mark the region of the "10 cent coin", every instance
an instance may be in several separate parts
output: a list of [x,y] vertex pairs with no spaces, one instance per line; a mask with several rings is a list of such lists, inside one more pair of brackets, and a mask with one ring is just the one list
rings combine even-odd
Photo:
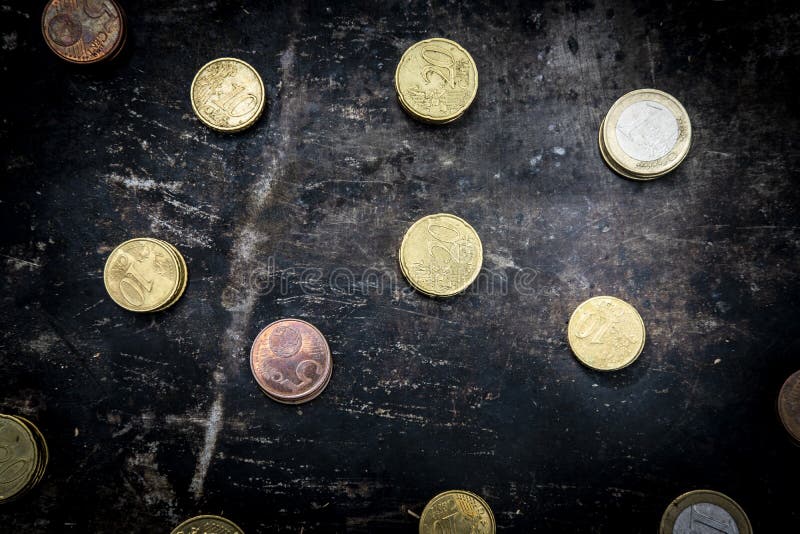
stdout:
[[190,97],[193,109],[198,118],[207,126],[217,131],[229,133],[241,131],[253,125],[263,112],[265,105],[265,90],[263,82],[257,71],[247,63],[239,59],[226,57],[213,60],[199,69],[191,84]]
[[419,534],[438,534],[443,533],[462,534],[494,534],[496,530],[495,518],[488,504],[479,496],[471,492],[460,490],[450,490],[437,495],[428,502],[421,515],[419,525]]
[[621,369],[633,363],[643,350],[645,339],[645,327],[641,317],[634,307],[622,300],[608,296],[597,296],[589,299],[579,305],[570,318],[567,331],[569,344],[574,354],[584,365],[600,371],[609,371]]
[[242,529],[230,520],[219,516],[211,515],[201,515],[189,519],[183,522],[172,530],[171,534],[244,534]]

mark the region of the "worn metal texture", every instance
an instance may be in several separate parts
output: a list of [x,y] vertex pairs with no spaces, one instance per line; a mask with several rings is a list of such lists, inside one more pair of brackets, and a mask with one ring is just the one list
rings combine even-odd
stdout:
[[[416,532],[415,514],[438,492],[459,487],[482,496],[493,509],[500,532],[652,534],[671,499],[690,489],[711,488],[733,497],[749,514],[756,532],[796,531],[800,454],[778,421],[775,403],[782,381],[800,367],[797,310],[800,281],[799,111],[800,15],[792,2],[396,2],[364,3],[179,1],[124,1],[130,33],[126,50],[112,66],[87,68],[64,63],[49,51],[39,31],[42,2],[0,1],[0,68],[4,88],[0,123],[2,323],[0,411],[28,416],[41,428],[51,448],[51,464],[41,485],[23,500],[0,508],[1,530],[13,532],[167,532],[184,518],[202,513],[226,515],[248,532]],[[609,106],[624,93],[642,87],[660,88],[681,100],[693,121],[694,145],[679,169],[648,184],[622,179],[604,166],[597,147],[598,126]],[[464,117],[442,128],[415,122],[403,112],[394,95],[393,76],[398,59],[411,43],[434,35],[454,39],[470,52],[479,67],[479,93]],[[468,293],[440,301],[409,290],[396,261],[400,241],[413,220],[438,211],[456,214],[474,226],[484,244],[483,274]],[[305,406],[281,406],[262,395],[248,368],[252,338],[267,324],[285,316],[311,321],[326,337],[333,355],[334,373],[324,394]],[[114,246],[134,236],[153,236],[176,245],[188,262],[189,285],[179,303],[160,314],[134,314],[117,307],[103,290],[102,265]],[[566,323],[578,303],[601,293],[621,298],[638,308],[648,330],[645,349],[633,366],[608,375],[588,370],[569,353]],[[192,114],[188,86],[199,67],[220,55],[239,57],[259,70],[268,92],[267,110],[254,127],[233,136],[210,131]]]

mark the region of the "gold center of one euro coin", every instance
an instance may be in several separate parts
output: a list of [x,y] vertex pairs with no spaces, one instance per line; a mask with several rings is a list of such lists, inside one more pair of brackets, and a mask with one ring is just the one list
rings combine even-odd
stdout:
[[632,179],[647,180],[655,178],[673,170],[687,156],[691,143],[691,124],[687,112],[678,100],[665,92],[653,89],[641,89],[625,94],[613,104],[601,125],[600,136],[600,147],[604,157],[615,172]]
[[395,87],[401,104],[411,115],[420,120],[439,124],[449,122],[461,116],[472,103],[477,93],[478,85],[478,74],[476,64],[468,52],[455,42],[440,37],[421,41],[408,48],[400,59],[395,74]]
[[154,311],[170,303],[185,281],[181,278],[182,268],[178,260],[165,243],[151,238],[136,238],[125,242],[112,251],[106,262],[104,270],[104,284],[109,295],[118,305],[130,311],[141,312]]
[[407,279],[417,290],[430,296],[447,297],[463,292],[477,277],[482,265],[482,244],[475,230],[465,221],[454,215],[441,213],[424,217],[415,222],[406,233],[400,246],[399,259],[402,272]]
[[194,112],[203,123],[214,130],[230,133],[240,131],[249,127],[259,118],[265,108],[265,89],[262,79],[254,68],[244,61],[233,58],[218,58],[201,67],[192,82],[190,96]]
[[231,521],[220,516],[208,515],[202,515],[188,519],[173,529],[171,534],[244,534],[242,529]]
[[596,370],[609,371],[621,369],[633,363],[642,351],[645,341],[645,328],[641,317],[633,306],[617,298],[608,296],[598,296],[581,303],[572,314],[568,327],[568,341],[573,352],[582,363]]
[[492,512],[487,503],[481,498],[473,493],[461,490],[451,490],[439,494],[429,501],[422,513],[419,524],[419,534],[438,534],[442,533],[455,534],[494,534],[496,530],[495,520]]
[[700,533],[727,534],[752,534],[752,526],[744,511],[735,501],[723,494],[712,490],[695,490],[682,495],[672,501],[663,514],[658,534],[696,534]]
[[19,420],[13,417],[0,414],[0,502],[12,499],[28,488],[29,484],[36,475],[40,467],[40,462],[36,442],[30,430]]

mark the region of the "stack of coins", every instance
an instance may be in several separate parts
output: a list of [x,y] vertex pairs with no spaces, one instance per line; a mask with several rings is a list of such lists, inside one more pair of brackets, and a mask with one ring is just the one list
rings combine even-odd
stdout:
[[402,273],[413,287],[425,295],[436,297],[446,297],[458,294],[471,285],[477,277],[482,266],[482,243],[476,231],[463,219],[451,214],[440,213],[421,218],[413,224],[405,234],[399,250],[399,261]]
[[667,93],[653,89],[640,89],[626,94],[617,100],[612,106],[601,124],[599,134],[599,149],[604,160],[612,170],[625,177],[636,180],[648,180],[664,175],[678,166],[686,156],[690,148],[692,131],[688,114],[679,101]]
[[37,427],[31,422],[23,417],[0,414],[0,503],[8,502],[21,497],[37,485],[43,477],[49,458],[48,448],[45,439]]
[[309,323],[296,319],[283,319],[272,323],[263,329],[256,337],[251,348],[250,359],[251,371],[259,386],[266,395],[275,401],[287,404],[302,404],[315,398],[326,388],[332,373],[332,358],[326,339],[320,331]]
[[460,533],[483,534],[494,534],[496,530],[495,518],[489,506],[482,498],[475,494],[464,490],[451,490],[438,494],[428,502],[421,515],[419,525],[419,534]]
[[663,514],[658,534],[692,534],[702,532],[713,532],[737,534],[752,534],[753,530],[749,520],[741,507],[729,497],[719,492],[708,490],[695,490],[682,495],[673,500]]
[[141,312],[161,311],[173,305],[182,295],[186,287],[188,278],[187,266],[183,257],[175,247],[164,241],[152,238],[134,238],[121,244],[114,249],[107,259],[104,270],[104,283],[109,296],[120,306],[130,311]]
[[57,56],[71,63],[80,64],[92,64],[109,62],[116,58],[124,48],[127,38],[127,26],[123,10],[115,0],[105,0],[101,2],[81,2],[65,0],[50,0],[44,8],[41,30],[46,43]]
[[458,44],[450,40],[441,38],[432,38],[415,43],[405,51],[398,64],[395,75],[395,87],[399,101],[404,110],[417,120],[433,124],[445,124],[453,121],[462,116],[472,103],[477,93],[478,85],[478,74],[476,65],[470,54]]
[[573,352],[580,362],[593,369],[601,371],[612,371],[621,369],[633,363],[642,352],[645,342],[645,327],[642,318],[633,306],[618,298],[607,296],[597,296],[589,299],[578,306],[569,320],[567,334],[569,344]]
[[781,389],[778,398],[778,411],[780,419],[785,428],[791,437],[800,445],[800,371],[796,371],[786,380]]
[[243,130],[253,125],[263,112],[265,105],[265,90],[263,82],[257,71],[250,64],[238,59],[225,57],[213,60],[199,69],[192,82],[190,90],[190,98],[193,109],[198,118],[207,126],[219,132],[232,133]]
[[189,519],[183,522],[172,530],[171,534],[244,534],[242,529],[230,520],[219,516],[211,515],[201,515]]

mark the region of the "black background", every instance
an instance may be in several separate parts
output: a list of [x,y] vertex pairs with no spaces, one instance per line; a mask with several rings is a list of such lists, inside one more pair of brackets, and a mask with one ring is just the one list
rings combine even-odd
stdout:
[[[800,455],[776,417],[775,400],[782,381],[798,367],[799,222],[798,67],[800,15],[792,2],[395,2],[334,4],[203,1],[125,1],[131,37],[125,54],[112,66],[96,68],[67,65],[48,50],[38,29],[43,3],[18,0],[0,4],[2,200],[2,330],[0,411],[25,415],[37,422],[51,446],[51,463],[43,483],[22,501],[0,507],[3,532],[167,532],[182,519],[201,513],[224,514],[249,532],[416,532],[415,518],[432,495],[450,488],[470,489],[489,501],[501,532],[655,533],[666,505],[681,492],[706,487],[731,495],[748,512],[757,533],[798,532]],[[666,90],[684,103],[694,126],[693,148],[679,169],[648,184],[622,179],[604,167],[596,144],[598,125],[614,99],[642,86]],[[397,267],[398,244],[412,220],[439,211],[455,213],[474,225],[484,244],[484,270],[509,281],[442,301],[410,292]],[[452,37],[474,55],[480,77],[479,95],[465,116],[444,128],[422,125],[405,116],[394,96],[393,74],[401,53],[415,41],[432,36]],[[263,397],[247,368],[249,346],[259,329],[282,316],[307,319],[327,335],[336,367],[323,396],[301,407],[282,406]],[[180,249],[189,265],[189,287],[177,306],[160,314],[136,315],[117,308],[104,291],[101,268],[114,245],[143,234],[168,240]],[[638,308],[647,326],[647,346],[634,366],[611,374],[594,373],[577,363],[566,342],[566,322],[578,302],[598,294],[618,295]],[[262,74],[269,104],[256,126],[237,135],[218,135],[200,124],[189,105],[189,83],[201,64],[221,55],[244,58]],[[367,268],[395,278],[392,287],[360,282]],[[349,269],[357,283],[329,283],[337,269]]]

